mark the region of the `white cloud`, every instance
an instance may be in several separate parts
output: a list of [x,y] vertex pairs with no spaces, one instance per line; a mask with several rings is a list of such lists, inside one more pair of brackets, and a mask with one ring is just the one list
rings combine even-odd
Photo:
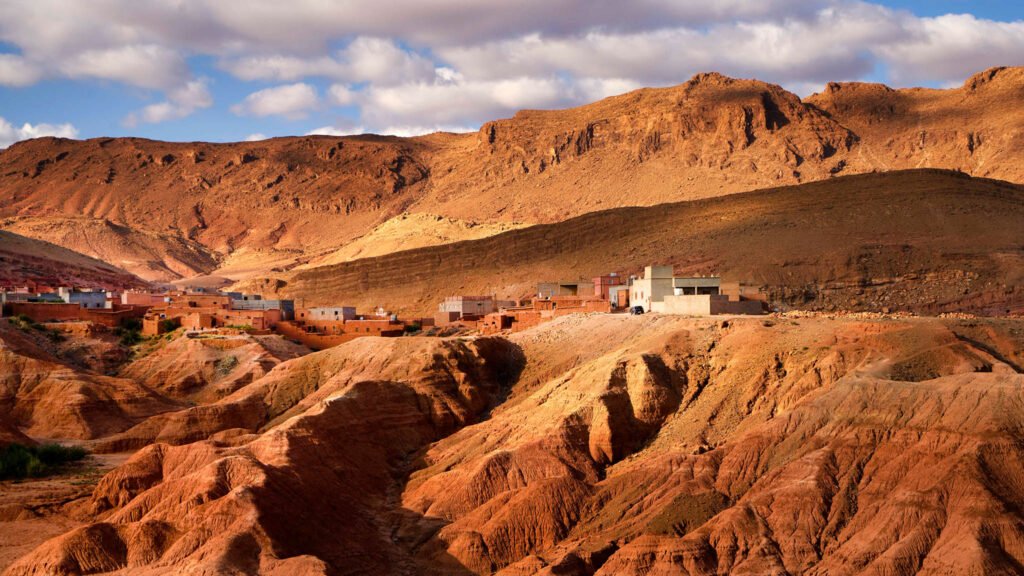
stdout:
[[344,136],[364,133],[365,131],[362,126],[353,126],[349,128],[344,128],[333,126],[323,126],[307,132],[305,135],[309,136],[313,135]]
[[879,45],[875,50],[888,65],[893,81],[904,85],[938,80],[957,85],[967,76],[996,65],[1024,65],[1024,19],[1013,22],[997,22],[979,19],[969,15],[946,15],[934,18],[906,19],[902,24],[908,35],[899,41]]
[[52,136],[66,138],[77,138],[78,130],[70,123],[54,125],[44,123],[33,125],[25,122],[21,127],[14,126],[0,116],[0,148],[5,148],[18,141],[47,136]]
[[341,84],[334,84],[328,89],[329,103],[340,106],[347,106],[356,103],[359,97],[358,93],[348,86]]
[[154,89],[169,89],[182,83],[189,75],[184,59],[177,50],[153,44],[130,45],[99,49],[87,50],[65,60],[60,66],[61,72],[72,78],[93,78],[118,81],[130,85]]
[[159,123],[188,116],[198,109],[207,108],[213,105],[213,99],[208,89],[207,79],[197,79],[185,83],[182,87],[172,90],[167,95],[169,100],[147,106],[138,113],[129,114],[125,119],[125,125],[132,127],[140,122],[147,123]]
[[473,126],[451,125],[403,125],[401,126],[388,126],[376,132],[382,135],[388,135],[404,137],[409,137],[440,132],[465,133],[479,131],[479,125]]
[[244,139],[246,142],[250,142],[259,141],[267,139],[267,135],[260,133],[254,133],[249,135]]
[[250,94],[240,103],[231,107],[232,112],[238,115],[267,116],[278,115],[290,119],[297,119],[304,118],[312,109],[316,108],[319,102],[316,90],[313,86],[303,83],[296,83],[266,89]]
[[522,108],[544,108],[566,103],[569,99],[570,86],[555,77],[542,78],[524,77],[500,80],[470,81],[459,76],[446,73],[433,82],[420,82],[391,87],[370,87],[365,92],[362,109],[363,119],[373,126],[422,126],[427,125],[454,126],[479,125],[481,120],[494,118]]
[[221,61],[221,67],[240,79],[249,81],[256,80],[292,81],[308,77],[326,77],[351,83],[368,82],[385,85],[427,79],[433,77],[434,63],[427,58],[397,45],[393,40],[361,36],[356,38],[333,56],[319,56],[307,58],[291,55],[257,55]]
[[[196,57],[211,57],[221,69],[243,81],[266,81],[285,84],[253,93],[230,109],[237,114],[301,118],[331,106],[356,108],[359,128],[407,133],[474,126],[524,107],[543,108],[578,104],[643,86],[679,84],[697,72],[710,71],[771,81],[805,94],[832,80],[860,80],[883,75],[896,85],[961,83],[966,76],[994,65],[1024,65],[1024,21],[999,22],[961,15],[926,18],[863,0],[637,0],[626,6],[620,0],[420,1],[346,0],[344,9],[323,0],[252,0],[241,4],[219,0],[96,0],[7,0],[0,3],[0,41],[16,49],[16,54],[0,54],[0,86],[26,86],[51,77],[109,80],[160,94],[125,119],[126,123],[155,123],[181,118],[213,104],[207,81],[197,80],[188,63]],[[322,99],[309,80],[320,77],[331,84]],[[349,130],[336,124],[325,128]]]
[[18,87],[32,85],[41,79],[43,75],[39,68],[20,56],[11,54],[0,54],[0,85],[13,86]]

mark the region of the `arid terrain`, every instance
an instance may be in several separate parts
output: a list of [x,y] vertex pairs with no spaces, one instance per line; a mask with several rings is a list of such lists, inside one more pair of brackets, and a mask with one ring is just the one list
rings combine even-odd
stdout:
[[71,285],[104,287],[110,289],[140,288],[149,285],[146,281],[117,267],[57,245],[23,236],[0,229],[0,284],[11,286],[23,286],[33,282],[49,286]]
[[[924,576],[1024,574],[1024,68],[993,68],[952,89],[892,89],[878,84],[834,83],[804,100],[776,85],[703,73],[675,87],[638,90],[570,110],[523,111],[470,133],[419,136],[306,136],[222,144],[121,138],[25,140],[0,151],[0,286],[68,285],[120,291],[162,285],[225,287],[294,301],[295,309],[342,305],[424,319],[449,295],[535,296],[538,282],[639,274],[647,264],[671,265],[680,276],[711,275],[757,287],[770,312],[762,316],[574,313],[515,331],[396,323],[395,337],[360,336],[320,351],[306,336],[239,324],[271,315],[246,316],[210,294],[182,295],[181,313],[212,324],[192,329],[167,316],[172,298],[129,324],[0,317],[0,575],[96,574],[642,576],[746,574]],[[40,450],[55,443],[84,448],[89,454],[21,479],[8,479],[9,449]]]
[[[488,122],[476,133],[431,135],[413,138],[364,136],[283,138],[233,144],[171,143],[128,138],[78,141],[43,138],[15,144],[0,154],[0,228],[53,242],[125,269],[148,280],[166,281],[200,275],[224,276],[234,280],[259,276],[268,269],[251,265],[254,260],[278,269],[318,262],[333,263],[404,248],[403,237],[417,246],[481,237],[483,231],[500,232],[508,223],[535,224],[556,222],[593,211],[711,197],[850,174],[925,167],[959,170],[974,176],[1023,183],[1024,113],[1018,103],[1024,92],[1024,68],[997,68],[975,75],[958,88],[893,90],[880,85],[829,84],[826,91],[803,100],[776,85],[703,73],[676,87],[639,90],[569,110],[520,112],[512,118]],[[423,234],[423,217],[453,219],[439,235]],[[387,241],[370,252],[349,246],[372,244],[384,229]]]
[[639,275],[647,262],[663,262],[686,274],[717,274],[765,288],[776,306],[784,308],[879,311],[885,309],[931,314],[958,311],[995,315],[1024,312],[1024,187],[945,171],[912,170],[836,178],[814,183],[643,208],[622,208],[588,214],[558,223],[525,228],[481,239],[418,249],[279,275],[273,280],[241,283],[254,291],[277,292],[313,305],[328,305],[339,293],[365,309],[384,302],[403,312],[429,313],[445,295],[461,293],[481,293],[516,298],[532,295],[537,280],[577,280],[615,271]]
[[[93,421],[108,423],[102,432],[78,432],[98,454],[138,449],[123,463],[57,503],[41,507],[30,498],[5,504],[0,530],[12,540],[3,556],[7,574],[126,572],[330,574],[669,574],[770,573],[885,574],[1016,573],[1023,559],[1020,425],[1024,382],[1024,321],[804,315],[719,319],[598,315],[566,317],[507,338],[364,338],[328,350],[284,360],[253,342],[233,347],[248,375],[199,380],[191,388],[194,405],[173,404],[185,391],[160,365],[169,357],[197,360],[174,370],[204,372],[225,344],[183,338],[165,343],[122,369],[117,396],[93,407]],[[25,424],[45,400],[25,388],[52,377],[51,361],[4,329],[9,383],[19,404],[7,417]],[[214,345],[217,351],[185,356],[177,348]],[[85,386],[95,386],[97,377],[64,367]],[[162,395],[144,403],[134,389]],[[41,430],[34,432],[71,436],[76,430]]]

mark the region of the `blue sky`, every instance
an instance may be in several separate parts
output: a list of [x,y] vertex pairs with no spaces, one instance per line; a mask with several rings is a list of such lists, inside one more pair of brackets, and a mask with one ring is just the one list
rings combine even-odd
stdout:
[[457,0],[351,0],[345,12],[313,0],[284,3],[268,0],[154,0],[142,3],[128,0],[8,0],[0,5],[0,147],[25,138],[50,134],[75,137],[138,136],[157,139],[227,141],[315,132],[337,134],[365,132],[415,134],[438,130],[475,130],[484,120],[511,115],[516,109],[569,107],[635,88],[681,83],[697,72],[712,70],[779,83],[805,96],[832,80],[880,81],[896,86],[954,87],[971,74],[996,65],[1024,65],[1024,9],[1016,2],[950,0],[869,2],[850,0],[637,0],[625,13],[619,0],[482,0],[468,5]]

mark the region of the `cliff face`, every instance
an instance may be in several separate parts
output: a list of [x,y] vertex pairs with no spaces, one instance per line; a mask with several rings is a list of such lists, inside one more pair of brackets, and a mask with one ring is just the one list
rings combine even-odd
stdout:
[[119,265],[148,278],[165,280],[227,269],[233,278],[259,273],[233,266],[232,258],[253,258],[285,268],[332,252],[405,211],[478,222],[551,223],[596,210],[708,197],[847,174],[920,167],[957,169],[973,175],[1022,182],[1021,158],[1024,117],[1019,105],[1024,79],[1021,69],[993,69],[970,78],[963,87],[946,90],[893,90],[876,85],[836,84],[803,101],[777,86],[705,73],[672,88],[644,89],[570,110],[520,112],[512,118],[486,123],[478,133],[410,138],[370,137],[303,137],[234,144],[169,143],[130,139],[100,139],[78,142],[46,138],[17,144],[0,153],[0,215],[3,227],[48,240]]
[[[595,315],[565,317],[505,339],[366,338],[285,362],[220,401],[179,411],[181,423],[206,431],[202,438],[147,445],[101,479],[91,494],[73,505],[81,523],[48,540],[7,568],[6,574],[109,572],[319,574],[559,574],[884,573],[889,574],[1012,573],[1024,558],[1019,430],[1024,336],[1020,321],[790,317],[723,320]],[[230,404],[246,404],[249,421],[216,420]]]

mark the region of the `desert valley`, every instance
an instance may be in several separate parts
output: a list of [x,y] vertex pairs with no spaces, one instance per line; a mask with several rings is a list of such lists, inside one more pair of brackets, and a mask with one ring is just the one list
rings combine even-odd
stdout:
[[313,134],[221,143],[124,137],[28,137],[0,150],[0,574],[549,575],[883,575],[1024,574],[1024,68],[998,65],[954,85],[902,89],[871,82],[831,82],[803,98],[775,83],[704,72],[676,85],[631,90],[575,106],[522,110],[465,132],[434,131],[410,136]]

